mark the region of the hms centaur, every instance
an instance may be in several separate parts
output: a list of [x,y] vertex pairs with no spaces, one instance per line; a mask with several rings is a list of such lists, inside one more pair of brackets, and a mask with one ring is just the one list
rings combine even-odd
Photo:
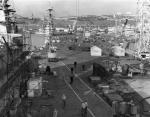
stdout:
[[[138,0],[139,9],[138,10],[138,23],[136,23],[136,17],[128,14],[124,15],[118,14],[97,16],[93,15],[69,17],[65,18],[55,18],[53,14],[54,13],[52,8],[48,9],[48,17],[43,20],[36,18],[25,18],[16,14],[14,10],[10,6],[7,0],[2,0],[0,3],[0,80],[0,117],[81,117],[149,117],[150,113],[149,86],[150,82],[149,77],[150,73],[149,54],[149,8],[150,4],[148,0]],[[78,11],[79,0],[76,0],[76,6]],[[42,33],[35,33],[40,29]],[[41,30],[44,21],[44,29]]]

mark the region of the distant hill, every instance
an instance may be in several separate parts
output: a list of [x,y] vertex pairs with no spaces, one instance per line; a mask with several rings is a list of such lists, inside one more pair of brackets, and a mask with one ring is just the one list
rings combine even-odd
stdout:
[[[77,26],[82,26],[93,25],[97,26],[104,27],[104,28],[109,26],[110,27],[115,26],[115,22],[114,17],[113,15],[104,15],[100,16],[92,15],[89,15],[85,16],[81,16],[77,18],[78,22],[77,20]],[[74,16],[72,16],[70,17],[55,18],[54,20],[54,23],[55,27],[68,27],[70,25],[72,26],[74,22],[75,19],[76,21],[76,17]],[[42,26],[44,21],[39,18],[35,18],[33,19],[25,17],[19,16],[21,15],[15,15],[17,23],[22,23],[32,25],[37,25]],[[129,24],[134,25],[136,24],[135,19],[135,17],[131,16],[124,15],[120,15],[115,17],[117,18],[119,22],[120,20],[120,25],[124,23],[125,21],[125,19],[129,19]]]
[[[113,26],[114,22],[112,21],[107,21],[107,18],[99,16],[91,15],[87,15],[89,16],[81,16],[77,18],[77,24],[75,25],[80,26],[94,25],[98,25],[104,27],[109,26]],[[76,17],[71,17],[67,18],[64,18],[60,19],[62,18],[56,19],[55,19],[54,23],[55,21],[55,26],[58,27],[65,27],[69,25],[73,25],[74,20],[76,20]]]
[[21,23],[27,24],[25,23],[32,24],[38,24],[42,22],[40,18],[35,18],[31,19],[33,18],[24,17],[20,15],[15,14],[16,22],[19,24],[23,24]]

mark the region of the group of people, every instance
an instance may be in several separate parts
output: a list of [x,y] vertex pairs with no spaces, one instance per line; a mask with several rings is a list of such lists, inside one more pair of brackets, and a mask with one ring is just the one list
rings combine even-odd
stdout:
[[71,70],[70,81],[70,85],[72,85],[74,81],[75,74],[77,71],[77,62],[75,60],[74,65],[75,66],[70,69]]
[[[81,116],[83,117],[87,117],[88,104],[87,101],[83,101],[81,104]],[[74,65],[75,66],[70,69],[71,70],[70,81],[70,85],[72,85],[74,81],[75,74],[77,71],[77,63],[75,60]],[[64,110],[66,106],[66,102],[67,98],[65,94],[62,94],[62,107]],[[85,69],[85,65],[81,67],[83,67],[83,69]]]
[[[77,63],[75,60],[74,65],[70,70],[70,74],[71,72],[70,77],[70,82],[69,82],[71,86],[73,84],[75,76],[75,74],[77,70],[76,71],[77,67]],[[87,117],[87,111],[88,105],[87,101],[83,101],[81,104],[81,116],[83,117]],[[64,94],[63,93],[61,98],[62,102],[62,109],[65,109],[67,104],[67,96]],[[46,74],[49,75],[52,73],[51,70],[50,66],[47,66],[46,69]],[[85,66],[83,66],[83,69],[85,69]]]
[[[88,105],[87,101],[83,101],[81,104],[81,116],[83,117],[87,117],[87,113]],[[66,102],[67,98],[65,94],[62,94],[62,108],[65,109],[66,107]]]

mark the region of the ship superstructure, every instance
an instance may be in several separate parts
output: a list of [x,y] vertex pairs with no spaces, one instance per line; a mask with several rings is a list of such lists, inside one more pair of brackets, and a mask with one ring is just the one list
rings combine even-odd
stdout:
[[[9,7],[12,6],[8,4],[8,0],[4,0],[0,1],[0,77],[0,116],[3,117],[7,115],[10,111],[15,113],[17,107],[21,101],[20,94],[21,96],[20,90],[24,88],[23,84],[20,89],[20,86],[21,82],[25,82],[26,78],[27,78],[28,68],[28,62],[29,62],[26,58],[26,57],[30,52],[31,42],[30,37],[29,31],[21,31],[16,24],[15,15],[15,11]],[[28,35],[28,39],[26,38]],[[23,77],[24,79],[24,80],[22,79]]]
[[[104,34],[99,36],[102,38],[95,38],[97,33],[94,33],[95,28],[97,31],[99,27],[89,26],[85,26],[88,28],[85,32],[77,30],[77,25],[80,21],[79,19],[77,23],[78,16],[74,21],[73,26],[73,32],[74,34],[71,43],[69,35],[61,35],[66,37],[61,39],[60,43],[56,43],[58,48],[57,53],[62,55],[68,59],[59,60],[59,62],[51,63],[58,60],[55,47],[53,42],[54,32],[53,9],[49,8],[48,11],[49,18],[44,27],[45,31],[44,33],[46,38],[46,47],[39,49],[38,48],[33,51],[31,56],[25,56],[29,53],[20,58],[20,54],[24,53],[23,46],[31,44],[24,43],[26,38],[21,38],[24,35],[17,36],[17,39],[15,37],[15,42],[20,45],[15,45],[13,49],[14,42],[12,38],[7,38],[10,32],[16,35],[17,31],[13,31],[8,32],[11,28],[4,25],[4,32],[6,33],[1,33],[2,40],[1,47],[7,52],[7,56],[3,55],[1,58],[10,56],[10,62],[12,62],[13,70],[16,68],[16,71],[8,71],[8,60],[4,62],[6,62],[6,67],[7,77],[5,82],[0,89],[0,116],[4,117],[8,113],[16,117],[19,112],[19,117],[25,117],[29,116],[36,117],[45,117],[49,116],[62,117],[81,116],[81,105],[84,101],[88,101],[88,108],[87,117],[99,117],[101,114],[103,117],[122,116],[139,116],[139,112],[137,112],[137,106],[134,104],[132,99],[138,97],[137,95],[130,95],[130,93],[136,93],[125,85],[125,81],[129,81],[126,79],[131,79],[136,80],[136,78],[131,75],[135,73],[139,74],[143,69],[140,72],[139,68],[131,65],[133,63],[139,63],[139,61],[134,61],[129,57],[125,57],[125,51],[117,51],[122,50],[121,46],[116,46],[112,49],[112,42],[109,43],[111,36],[108,36],[109,28],[104,28],[103,32]],[[62,107],[61,95],[63,95],[64,93],[67,97],[67,104]],[[122,25],[121,35],[125,36],[124,35],[125,30],[128,20],[125,20],[123,27]],[[68,45],[73,42],[79,45],[69,46],[78,51],[72,51],[68,50]],[[2,22],[8,22],[5,11],[2,7],[3,16],[5,20]],[[83,42],[78,44],[77,41],[82,41],[79,37],[83,37],[83,33],[88,40],[83,40]],[[139,52],[147,52],[147,48],[143,50],[143,46],[140,45]],[[111,56],[109,50],[113,49],[117,56]],[[44,43],[44,38],[37,39],[38,36],[32,40],[37,41],[42,40]],[[137,43],[146,43],[148,42],[139,39]],[[33,62],[38,66],[38,68],[34,69],[34,65],[30,64]],[[72,84],[71,80],[70,76],[75,78]],[[14,50],[16,50],[16,57],[13,57]],[[9,77],[10,72],[15,76]],[[71,72],[73,68],[74,72],[73,77]],[[13,64],[14,59],[18,65]],[[33,71],[34,70],[31,77],[29,73]],[[142,34],[142,31],[145,33],[142,29],[139,34]],[[102,50],[108,51],[108,54]],[[142,72],[143,76],[138,76],[143,78],[144,74]],[[90,45],[94,45],[92,49]],[[121,42],[124,39],[120,38]],[[39,61],[36,64],[35,60]],[[21,42],[17,40],[19,38]],[[91,48],[91,54],[89,53]],[[137,103],[141,98],[138,101],[135,99]],[[134,72],[137,70],[139,72]],[[93,34],[91,33],[93,30]]]
[[49,35],[47,35],[48,37],[48,42],[47,40],[48,44],[47,42],[48,46],[48,61],[50,62],[57,61],[56,52],[56,47],[54,47],[53,42],[54,27],[53,18],[53,14],[52,16],[53,9],[52,8],[48,9],[49,13],[49,17],[47,29],[48,29],[48,33],[45,33]]

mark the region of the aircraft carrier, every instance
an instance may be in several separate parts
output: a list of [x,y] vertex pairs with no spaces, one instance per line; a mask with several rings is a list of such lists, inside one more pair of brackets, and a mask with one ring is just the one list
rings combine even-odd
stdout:
[[[63,22],[67,28],[57,28],[59,21],[54,20],[52,8],[48,9],[48,18],[43,20],[25,18],[21,16],[15,15],[15,11],[11,9],[8,0],[1,0],[0,5],[0,70],[1,79],[0,86],[0,117],[83,117],[150,117],[149,82],[150,69],[149,58],[149,43],[147,28],[142,29],[140,23],[147,18],[148,14],[144,14],[145,19],[141,18],[139,24],[132,24],[131,22],[135,22],[135,17],[123,15],[123,16],[93,16],[72,17],[67,20],[67,24]],[[88,102],[87,110],[87,114],[83,115],[82,111],[82,103],[86,101]],[[142,9],[146,10],[148,2],[144,2]],[[63,94],[66,96],[65,105],[64,104],[62,98]],[[41,25],[37,26],[37,21]],[[68,25],[71,21],[72,26]],[[123,23],[120,18],[123,17]]]

